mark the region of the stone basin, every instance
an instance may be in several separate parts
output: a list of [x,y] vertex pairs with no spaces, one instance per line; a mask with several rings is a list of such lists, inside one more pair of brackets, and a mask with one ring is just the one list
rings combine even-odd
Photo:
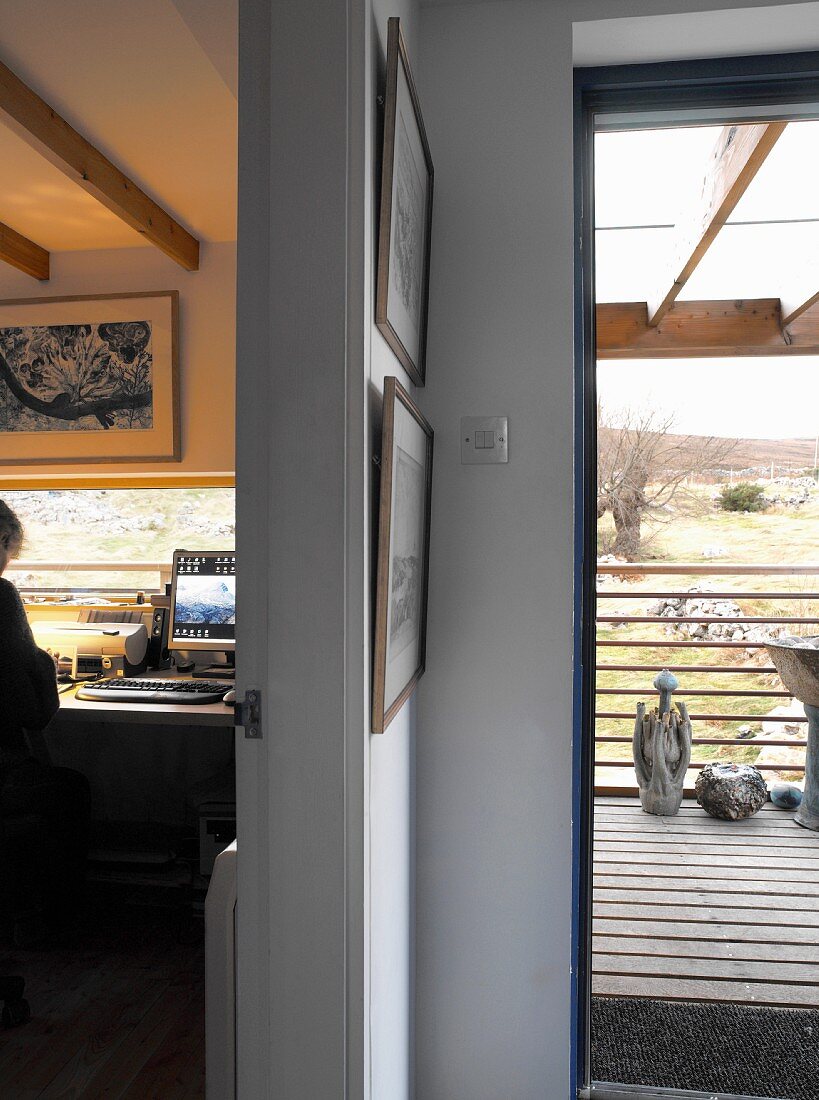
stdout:
[[819,831],[819,637],[786,638],[764,643],[786,689],[805,706],[805,711],[808,718],[808,729],[804,796],[802,802],[795,816],[796,823],[808,828]]

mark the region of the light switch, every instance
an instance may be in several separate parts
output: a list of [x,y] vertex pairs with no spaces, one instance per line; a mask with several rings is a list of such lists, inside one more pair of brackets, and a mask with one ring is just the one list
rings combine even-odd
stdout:
[[461,464],[508,463],[508,417],[492,416],[490,417],[461,417]]

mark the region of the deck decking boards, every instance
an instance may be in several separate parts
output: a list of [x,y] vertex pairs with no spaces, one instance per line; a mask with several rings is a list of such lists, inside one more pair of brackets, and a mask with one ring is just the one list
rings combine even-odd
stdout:
[[696,805],[686,801],[676,817],[656,817],[643,813],[636,798],[598,797],[595,802],[594,906],[592,988],[595,995],[702,1001],[723,1001],[784,1007],[819,1007],[819,836],[794,824],[792,813],[768,805],[746,822],[721,822],[709,817]]

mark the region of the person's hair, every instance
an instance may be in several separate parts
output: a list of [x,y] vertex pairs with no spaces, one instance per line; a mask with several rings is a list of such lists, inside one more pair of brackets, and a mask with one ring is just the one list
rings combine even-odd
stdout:
[[4,501],[0,500],[0,550],[5,550],[12,557],[16,556],[22,548],[24,537],[24,530],[21,522],[15,513]]

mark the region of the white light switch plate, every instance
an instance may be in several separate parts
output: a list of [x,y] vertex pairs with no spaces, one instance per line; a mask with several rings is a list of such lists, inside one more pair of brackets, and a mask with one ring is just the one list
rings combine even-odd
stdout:
[[508,462],[508,418],[504,416],[493,416],[489,417],[461,417],[461,464],[492,464]]

